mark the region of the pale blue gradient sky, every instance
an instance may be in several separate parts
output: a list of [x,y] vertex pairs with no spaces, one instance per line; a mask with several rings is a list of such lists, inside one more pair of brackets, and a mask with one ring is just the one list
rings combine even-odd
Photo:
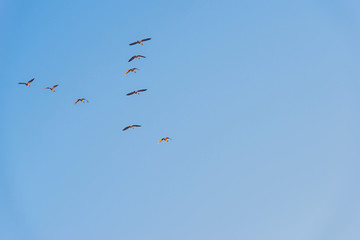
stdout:
[[[360,149],[360,56],[360,3],[356,1],[284,1],[249,0],[199,1],[17,1],[1,0],[0,5],[0,25],[2,34],[0,40],[0,110],[0,239],[9,240],[117,239],[138,240],[196,240],[200,239],[302,240],[360,240]],[[126,92],[146,87],[149,91],[139,96],[125,97]],[[127,46],[131,42],[146,37],[154,38],[143,46]],[[126,61],[134,54],[143,54],[148,58],[130,64]],[[142,128],[124,132],[120,129],[129,124],[142,124]],[[158,139],[167,136],[174,137],[172,142],[157,145]],[[129,67],[140,67],[138,73],[123,77]],[[90,103],[73,105],[74,99],[86,97]],[[16,84],[36,77],[30,88]],[[60,83],[55,94],[42,88]]]

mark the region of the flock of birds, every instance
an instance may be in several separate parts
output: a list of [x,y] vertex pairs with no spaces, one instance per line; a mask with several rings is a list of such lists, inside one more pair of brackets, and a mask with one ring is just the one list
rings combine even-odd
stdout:
[[[147,38],[145,39],[139,40],[135,42],[129,44],[130,46],[138,44],[143,46],[143,42],[151,40],[151,38]],[[125,94],[128,96],[135,94],[139,96],[140,92],[144,92],[148,90],[146,89],[141,89],[139,90],[133,91],[129,93]],[[145,56],[139,55],[134,55],[127,61],[130,62],[135,59],[146,58]],[[17,84],[22,84],[28,86],[26,87],[30,87],[30,84],[36,79],[34,78],[33,78],[27,82],[21,82]],[[141,127],[141,125],[137,125],[136,124],[128,126],[127,126],[122,130],[124,131],[128,129],[133,129],[136,127]],[[78,98],[74,103],[74,105],[78,103],[78,102],[82,102],[83,103],[88,102],[88,100],[84,98]],[[132,68],[128,70],[127,70],[125,74],[125,76],[129,73],[131,72],[136,73],[136,70],[138,70],[138,68]],[[51,87],[46,87],[43,89],[47,89],[53,91],[51,92],[55,92],[55,88],[59,86],[58,84]],[[172,139],[168,137],[163,137],[165,138],[161,138],[158,143],[160,143],[163,141],[169,142],[168,141]]]

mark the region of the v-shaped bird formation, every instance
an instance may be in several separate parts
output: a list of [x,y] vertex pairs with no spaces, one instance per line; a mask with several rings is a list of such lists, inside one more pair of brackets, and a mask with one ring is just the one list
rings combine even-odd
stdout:
[[[146,39],[138,40],[129,44],[130,46],[140,44],[138,45],[143,45],[143,42],[151,40],[151,38],[144,38]],[[139,94],[148,90],[146,89],[139,89],[141,90],[136,90],[128,93],[126,94],[127,96],[134,95],[141,95]],[[127,61],[129,62],[133,61],[135,59],[147,58],[145,56],[141,55],[134,55]],[[140,70],[137,68],[131,68],[125,72],[125,76],[129,73],[131,72],[136,73],[136,70]],[[126,127],[122,130],[124,131],[131,128],[132,129],[134,129],[134,127],[141,127],[141,125],[131,125]],[[162,138],[159,143],[162,141],[164,141],[169,142],[167,141],[171,138],[167,137],[166,138]]]
[[[130,46],[137,45],[143,45],[143,41],[144,42],[151,40],[151,38],[147,38],[139,40],[138,40],[129,44]],[[146,89],[138,89],[140,90],[135,90],[126,94],[127,96],[134,95],[141,95],[139,94],[148,90]],[[129,130],[127,129],[132,129],[141,127],[141,125],[134,124],[132,125],[126,126],[126,127],[122,129],[122,131]],[[127,61],[129,62],[133,61],[135,59],[147,58],[145,56],[141,55],[134,55]],[[84,98],[79,98],[75,100],[74,105],[75,105],[80,102],[84,103],[86,102],[87,104],[88,100]],[[20,82],[17,84],[21,84],[30,87],[30,83],[32,83],[35,79],[36,78],[32,78],[32,79],[26,82]],[[129,69],[125,72],[125,77],[128,73],[133,72],[131,73],[135,73],[137,72],[135,71],[140,69],[134,67]],[[55,93],[55,88],[59,87],[59,83],[50,87],[45,87],[44,89],[50,90]],[[165,142],[169,142],[167,141],[172,139],[168,137],[164,137],[163,139],[162,137],[158,143]]]

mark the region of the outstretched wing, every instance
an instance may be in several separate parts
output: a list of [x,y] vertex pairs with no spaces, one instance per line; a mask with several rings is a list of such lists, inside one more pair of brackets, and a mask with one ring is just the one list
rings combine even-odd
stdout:
[[54,85],[53,88],[55,88],[59,86],[60,85]]
[[34,81],[34,77],[33,79],[29,80],[28,83],[30,83]]
[[81,99],[84,100],[87,102],[88,102],[88,100],[84,98]]
[[129,96],[135,93],[135,91],[134,91],[132,92],[131,92],[125,95]]
[[130,62],[135,58],[137,57],[135,56],[132,57],[127,61]]
[[138,56],[138,57],[147,58],[145,56],[139,55]]
[[18,84],[25,84],[26,85],[28,83],[23,83],[19,82]]
[[141,127],[141,125],[133,125],[133,127]]
[[52,89],[50,87],[46,87],[43,89]]
[[138,43],[137,41],[135,42],[128,44],[130,45],[134,45]]
[[138,90],[138,92],[143,92],[148,90],[146,89],[140,89],[142,90]]
[[158,144],[162,142],[164,139],[162,138],[158,143]]
[[81,99],[77,99],[74,104],[78,103],[80,100]]
[[132,70],[130,69],[126,71],[125,75],[126,75]]
[[144,42],[145,41],[151,40],[151,38],[148,38],[140,40]]
[[128,126],[126,127],[121,131],[124,131],[130,128],[130,126]]

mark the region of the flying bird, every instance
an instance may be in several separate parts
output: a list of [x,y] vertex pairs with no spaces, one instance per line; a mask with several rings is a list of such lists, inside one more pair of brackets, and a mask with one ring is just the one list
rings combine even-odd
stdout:
[[147,91],[147,89],[140,89],[142,90],[137,90],[129,93],[125,95],[129,96],[135,94],[139,95],[140,91],[141,92]]
[[172,139],[168,137],[164,137],[166,138],[162,138],[158,143],[158,144],[162,142],[163,141],[169,142],[167,141]]
[[135,128],[133,127],[141,127],[141,125],[130,125],[132,126],[128,126],[123,129],[123,131],[124,131],[130,128],[133,129]]
[[127,61],[130,62],[134,59],[137,58],[138,59],[143,58],[147,58],[144,56],[140,55],[136,55],[132,57]]
[[23,84],[29,87],[30,87],[30,83],[34,81],[34,78],[30,80],[26,83],[21,83],[21,82],[17,84]]
[[151,40],[151,38],[147,38],[145,39],[139,40],[135,42],[128,44],[130,45],[134,45],[138,44],[143,45],[144,40],[145,41],[147,41]]
[[55,92],[55,88],[59,86],[60,85],[55,85],[52,87],[47,87],[43,89],[49,89],[54,92]]
[[130,72],[136,73],[135,69],[136,70],[140,70],[137,68],[132,68],[128,70],[127,70],[125,74],[126,75]]
[[80,101],[84,103],[86,102],[84,101],[88,102],[89,101],[84,98],[79,98],[81,99],[77,99],[74,104],[74,105],[78,103]]

